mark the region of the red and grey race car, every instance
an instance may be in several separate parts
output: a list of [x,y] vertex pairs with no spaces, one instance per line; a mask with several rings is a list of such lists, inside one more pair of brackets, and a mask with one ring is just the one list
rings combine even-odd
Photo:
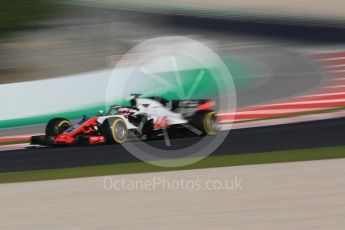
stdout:
[[167,100],[161,97],[147,97],[143,98],[138,94],[133,94],[134,98],[130,102],[131,106],[127,106],[112,105],[106,115],[101,114],[93,117],[83,117],[77,124],[73,125],[69,120],[62,118],[56,118],[52,119],[47,123],[45,135],[35,136],[31,136],[31,144],[46,145],[75,144],[107,144],[116,143],[120,144],[126,141],[130,135],[144,140],[154,138],[161,135],[172,129],[177,130],[181,128],[189,130],[198,135],[215,135],[219,129],[217,117],[214,111],[214,102],[211,100]]

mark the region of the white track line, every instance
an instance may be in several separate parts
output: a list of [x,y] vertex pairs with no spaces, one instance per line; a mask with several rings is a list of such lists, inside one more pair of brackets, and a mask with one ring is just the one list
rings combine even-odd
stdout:
[[333,57],[331,58],[321,58],[317,60],[320,62],[328,61],[337,60],[341,60],[345,59],[345,57]]
[[332,86],[328,86],[324,88],[345,88],[345,85],[336,85]]
[[341,70],[328,70],[333,73],[338,73],[345,72],[345,69]]
[[330,80],[334,81],[340,81],[345,80],[345,78],[334,78]]
[[9,138],[13,139],[24,138],[22,139],[26,138],[30,138],[31,136],[42,135],[42,133],[34,133],[32,134],[25,134],[21,135],[5,136],[0,136],[0,140]]
[[345,64],[336,64],[334,65],[326,65],[323,67],[328,69],[331,68],[344,67],[345,69]]
[[305,95],[297,96],[303,98],[311,97],[315,97],[328,96],[344,95],[345,95],[345,92],[338,92],[336,93],[331,93],[315,94]]
[[[345,99],[330,99],[326,100],[311,100],[309,101],[293,102],[279,103],[263,105],[259,106],[251,107],[254,109],[258,108],[258,109],[262,107],[278,106],[291,105],[296,105],[319,104],[328,103],[341,102],[345,102]],[[345,85],[343,86],[344,88],[345,86]]]
[[314,114],[299,116],[286,118],[272,119],[263,120],[255,121],[251,121],[240,123],[236,123],[232,124],[232,126],[224,124],[222,127],[223,130],[226,130],[227,127],[231,127],[233,129],[240,129],[258,127],[287,124],[298,123],[302,122],[313,121],[331,119],[343,117],[345,116],[345,111],[337,111],[337,112],[318,114]]
[[16,150],[25,149],[25,148],[30,146],[30,144],[26,143],[22,144],[18,144],[6,145],[0,145],[0,151],[5,151]]
[[271,114],[279,114],[294,113],[305,112],[319,110],[328,109],[326,108],[312,108],[308,109],[270,109],[254,110],[246,111],[242,111],[234,113],[224,113],[218,114],[221,116],[232,115],[236,116],[237,115],[247,115]]

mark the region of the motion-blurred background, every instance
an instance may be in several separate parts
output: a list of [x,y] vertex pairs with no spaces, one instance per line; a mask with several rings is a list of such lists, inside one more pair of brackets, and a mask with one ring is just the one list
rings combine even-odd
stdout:
[[281,45],[299,46],[302,42],[304,46],[316,45],[321,46],[320,42],[338,42],[344,40],[344,12],[345,4],[340,0],[324,1],[278,1],[268,0],[252,1],[196,0],[181,1],[177,0],[161,1],[146,0],[142,1],[102,1],[90,1],[8,0],[2,0],[0,10],[0,83],[16,82],[55,77],[105,68],[113,66],[121,55],[125,53],[141,40],[164,35],[175,35],[196,36],[218,42],[215,46],[219,49],[232,45],[243,46],[245,42],[277,42]]
[[[345,90],[345,2],[337,0],[163,0],[1,0],[0,5],[0,183],[25,182],[0,185],[0,229],[72,229],[152,229],[157,228],[178,229],[344,229],[344,159],[324,160],[319,159],[344,158]],[[214,50],[231,71],[236,89],[237,111],[217,111],[223,129],[232,129],[229,135],[211,156],[185,170],[174,172],[158,172],[161,168],[152,168],[131,155],[120,145],[105,145],[89,147],[51,148],[29,145],[31,136],[43,134],[47,122],[53,117],[63,117],[76,123],[84,115],[93,116],[103,108],[109,76],[114,67],[127,52],[142,41],[157,37],[178,35],[199,41]],[[175,181],[181,179],[219,180],[237,176],[244,181],[244,189],[237,193],[225,191],[173,191],[159,190],[107,191],[101,188],[103,179],[97,176],[123,174],[114,179],[144,180],[159,176]],[[173,139],[173,147],[184,147],[202,139],[191,137]],[[184,71],[186,77],[197,76],[200,68],[194,66]],[[138,91],[144,89],[143,85],[134,79],[129,83],[136,86]],[[176,75],[169,70],[163,75],[175,80]],[[164,146],[163,140],[152,140],[159,146]],[[210,91],[209,85],[205,84],[201,91]],[[90,177],[71,180],[62,180],[75,177]],[[275,162],[288,162],[280,164],[263,164]],[[119,88],[115,81],[114,92]],[[309,162],[289,162],[313,160]]]

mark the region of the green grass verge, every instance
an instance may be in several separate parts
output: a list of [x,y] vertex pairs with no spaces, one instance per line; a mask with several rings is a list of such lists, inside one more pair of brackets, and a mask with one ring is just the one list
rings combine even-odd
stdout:
[[148,164],[143,162],[105,165],[98,166],[82,167],[44,170],[30,171],[20,172],[0,173],[0,183],[7,183],[46,180],[61,179],[85,177],[123,174],[152,172],[178,170],[206,168],[244,165],[257,164],[284,162],[301,161],[327,159],[345,158],[345,146],[338,147],[332,147],[296,150],[258,153],[218,156],[210,156],[194,164],[188,166],[176,168],[164,168]]

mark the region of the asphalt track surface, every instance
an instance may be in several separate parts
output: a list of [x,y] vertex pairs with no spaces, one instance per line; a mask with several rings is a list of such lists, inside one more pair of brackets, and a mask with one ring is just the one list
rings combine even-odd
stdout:
[[[293,124],[244,129],[231,131],[229,135],[222,144],[212,155],[238,154],[243,154],[255,152],[265,152],[270,151],[320,147],[345,145],[345,118],[339,118],[337,119],[308,122]],[[31,170],[48,169],[70,167],[98,165],[117,163],[121,163],[136,162],[140,161],[129,153],[120,145],[104,145],[100,146],[86,146],[70,147],[48,148],[32,148],[21,150],[15,150],[0,153],[0,172],[22,171]],[[187,137],[185,138],[177,138],[172,140],[172,146],[183,146],[188,145],[192,142],[198,141],[199,137]],[[146,142],[156,147],[166,148],[164,140],[155,140]]]

